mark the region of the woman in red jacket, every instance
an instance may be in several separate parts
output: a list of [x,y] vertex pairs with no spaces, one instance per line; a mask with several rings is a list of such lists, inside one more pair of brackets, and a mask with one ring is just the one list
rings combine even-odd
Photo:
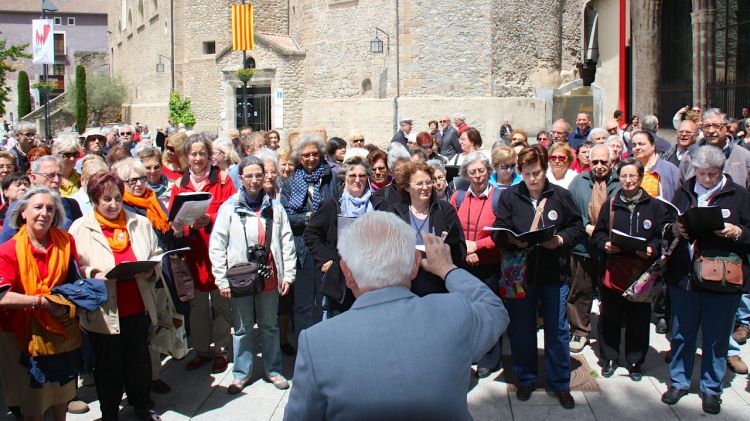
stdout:
[[[459,190],[454,193],[449,201],[456,209],[463,231],[467,248],[466,265],[467,270],[480,279],[494,292],[498,294],[498,282],[500,271],[500,252],[491,236],[492,231],[484,231],[484,227],[492,227],[496,218],[494,211],[498,204],[501,191],[489,184],[489,178],[492,173],[492,167],[490,162],[482,152],[474,152],[468,154],[463,160],[460,171],[461,177],[470,183],[468,190]],[[488,376],[499,368],[501,353],[501,338],[497,343],[477,364],[477,377],[483,378]]]
[[[237,191],[229,177],[217,167],[211,165],[212,149],[211,141],[199,135],[191,135],[183,146],[188,164],[188,169],[173,187],[170,202],[171,209],[175,197],[181,193],[194,192],[211,192],[212,199],[205,215],[199,218],[190,226],[181,227],[178,223],[175,230],[186,236],[188,244],[191,249],[188,263],[191,267],[196,286],[195,297],[191,302],[190,324],[192,341],[198,355],[186,365],[186,370],[195,370],[213,358],[213,372],[223,372],[229,363],[226,356],[231,342],[230,329],[232,318],[228,299],[221,297],[215,284],[208,255],[208,244],[211,230],[220,206]],[[216,345],[214,351],[209,350],[212,342]],[[211,317],[211,308],[218,317]]]

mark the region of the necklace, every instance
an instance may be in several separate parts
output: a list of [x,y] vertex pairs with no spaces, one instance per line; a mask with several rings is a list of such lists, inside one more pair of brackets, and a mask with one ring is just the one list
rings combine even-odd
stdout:
[[410,205],[410,208],[413,213],[417,215],[428,215],[429,213],[428,209],[426,207],[424,210],[420,210],[415,207],[412,205]]
[[35,240],[35,239],[31,237],[29,238],[32,245],[35,249],[40,251],[44,251],[46,250],[46,246],[42,243]]

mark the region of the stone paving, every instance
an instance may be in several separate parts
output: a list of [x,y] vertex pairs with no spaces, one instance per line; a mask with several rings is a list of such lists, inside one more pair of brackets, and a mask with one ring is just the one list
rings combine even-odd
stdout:
[[[471,412],[476,421],[503,420],[650,420],[691,420],[695,419],[732,420],[748,419],[750,412],[750,383],[747,376],[739,376],[727,370],[721,414],[714,416],[703,414],[696,386],[691,389],[691,393],[674,406],[668,406],[660,402],[660,396],[667,389],[668,371],[664,359],[669,343],[664,336],[655,334],[652,324],[651,348],[645,364],[643,381],[637,383],[630,380],[625,369],[620,367],[613,377],[607,379],[600,376],[596,345],[586,348],[583,353],[601,389],[599,392],[572,392],[577,404],[574,410],[562,410],[554,396],[541,390],[535,391],[528,402],[518,402],[513,391],[509,393],[502,370],[473,384],[467,396]],[[254,381],[242,394],[232,396],[227,394],[227,387],[232,382],[231,365],[224,373],[212,375],[208,366],[191,373],[184,370],[184,365],[192,358],[192,354],[180,361],[166,360],[161,377],[174,389],[169,395],[153,395],[164,421],[191,420],[229,421],[238,420],[282,420],[289,391],[279,391],[261,378],[256,358]],[[99,414],[94,387],[86,387],[79,391],[79,396],[91,404],[91,412],[81,415],[69,415],[68,419],[78,421],[99,419]],[[292,378],[293,358],[284,357],[284,373]],[[121,410],[121,420],[127,421],[136,419],[131,408]],[[743,359],[750,362],[750,344],[743,348]],[[3,404],[0,421],[11,420]],[[543,342],[541,330],[538,335],[540,350]],[[698,376],[694,374],[693,384],[697,386]],[[505,340],[504,351],[508,352],[509,346]],[[701,360],[696,359],[696,370]]]

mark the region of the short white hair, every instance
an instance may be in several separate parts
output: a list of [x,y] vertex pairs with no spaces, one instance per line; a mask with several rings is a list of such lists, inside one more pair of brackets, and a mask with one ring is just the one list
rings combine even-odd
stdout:
[[64,134],[55,139],[52,146],[52,153],[55,155],[59,155],[63,153],[70,152],[75,152],[80,153],[80,144],[77,136],[70,134]]
[[598,144],[594,144],[589,151],[589,158],[594,151],[594,150],[603,148],[607,150],[608,156],[608,158],[611,162],[614,158],[614,153],[612,149],[605,143]]
[[146,175],[146,171],[145,167],[142,162],[138,159],[132,157],[128,157],[123,159],[116,162],[112,167],[112,171],[116,173],[118,177],[124,182],[128,180],[131,176],[131,173],[134,172],[140,177]]
[[721,170],[724,168],[726,160],[723,150],[717,147],[710,145],[706,145],[699,147],[692,157],[691,164],[694,169],[703,169],[703,170],[715,168]]
[[411,155],[406,147],[401,144],[397,142],[391,142],[387,148],[387,164],[389,169],[392,170],[394,167],[396,162],[400,160],[411,160]]
[[337,248],[342,259],[347,265],[360,289],[379,289],[400,284],[409,278],[412,272],[415,260],[416,235],[413,229],[396,215],[392,213],[379,211],[371,211],[360,217],[342,232],[338,240]]
[[366,160],[369,153],[368,149],[362,148],[350,147],[352,148],[347,148],[344,158],[344,162],[345,161],[350,158],[355,157],[359,157],[365,160]]

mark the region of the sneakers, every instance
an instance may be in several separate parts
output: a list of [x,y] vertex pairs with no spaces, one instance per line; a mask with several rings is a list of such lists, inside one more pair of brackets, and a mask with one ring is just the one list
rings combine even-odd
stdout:
[[90,409],[88,404],[76,398],[68,403],[67,412],[73,414],[83,414],[89,412]]
[[273,384],[277,389],[282,390],[288,389],[290,387],[289,383],[285,377],[280,374],[278,374],[271,377],[268,377],[268,380],[273,383]]
[[727,357],[727,365],[730,370],[737,374],[748,374],[748,368],[747,364],[743,361],[739,355],[735,355]]
[[738,325],[734,330],[732,337],[738,344],[742,345],[746,343],[748,338],[750,335],[750,327],[743,325]]
[[668,405],[673,405],[677,403],[680,399],[688,394],[688,390],[679,389],[671,385],[666,392],[662,395],[661,400],[664,403]]
[[588,342],[587,337],[579,336],[573,336],[569,343],[570,352],[574,353],[578,353],[582,351],[585,347]]

